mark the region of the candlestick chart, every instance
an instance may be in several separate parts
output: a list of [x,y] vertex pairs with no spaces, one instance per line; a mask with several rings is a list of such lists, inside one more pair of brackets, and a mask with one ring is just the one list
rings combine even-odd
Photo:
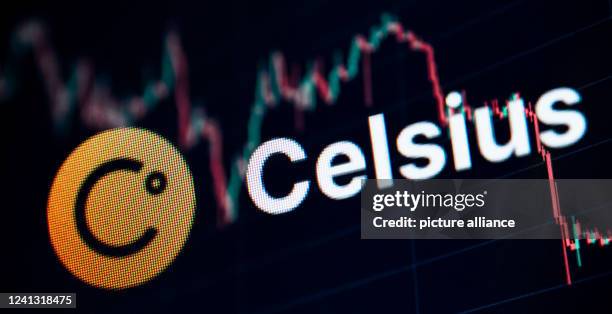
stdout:
[[[607,0],[588,5],[575,2],[566,6],[515,1],[496,4],[472,3],[447,9],[447,2],[427,5],[371,4],[342,19],[343,6],[319,3],[304,5],[304,14],[281,5],[263,5],[253,13],[233,13],[231,21],[205,14],[218,29],[204,39],[187,27],[153,27],[164,31],[145,44],[155,50],[140,62],[123,59],[134,54],[117,52],[138,41],[124,39],[112,49],[108,61],[99,58],[105,55],[80,48],[68,36],[54,31],[55,20],[21,18],[4,32],[0,68],[0,103],[26,133],[29,139],[44,132],[44,145],[54,146],[58,156],[85,135],[116,127],[143,126],[164,132],[193,163],[204,201],[197,218],[215,222],[195,230],[190,241],[194,243],[177,262],[177,270],[145,287],[162,296],[161,308],[170,308],[201,291],[213,296],[210,307],[235,312],[354,311],[350,294],[382,296],[373,291],[411,300],[402,305],[384,297],[382,309],[422,312],[471,312],[507,306],[512,310],[541,308],[549,292],[568,294],[582,286],[575,294],[581,303],[609,284],[610,230],[602,230],[563,212],[563,198],[556,185],[557,177],[606,176],[610,169],[604,157],[609,151],[610,134],[607,125],[610,79],[609,54],[610,6]],[[524,114],[535,149],[529,156],[497,166],[476,159],[471,170],[459,174],[448,165],[441,177],[531,177],[548,179],[553,221],[558,227],[561,241],[537,241],[524,245],[521,241],[501,240],[440,244],[436,241],[393,241],[383,244],[359,243],[355,226],[342,220],[356,200],[335,201],[310,197],[298,213],[276,218],[257,211],[244,192],[247,163],[257,147],[272,136],[301,138],[310,150],[322,148],[322,144],[355,134],[358,143],[367,143],[364,127],[368,114],[384,112],[391,128],[424,119],[433,121],[448,135],[450,115],[462,114],[472,130],[475,110],[487,107],[497,128],[507,124],[509,102],[521,98],[524,102]],[[570,86],[583,93],[582,101],[589,124],[586,139],[577,146],[564,149],[547,148],[540,140],[542,127],[534,108],[539,94],[557,85]],[[481,266],[485,273],[500,274],[507,286],[491,292],[482,287],[495,286],[490,278],[477,277],[484,302],[466,292],[451,298],[450,304],[437,304],[438,288],[448,275],[467,284],[469,271],[438,270],[455,256],[472,271],[492,254],[509,262]],[[148,292],[138,291],[119,296],[86,297],[95,304],[109,299],[127,309],[136,309]],[[117,76],[108,81],[105,73],[114,73],[113,66],[139,71],[144,61],[147,74],[143,84]],[[511,283],[512,278],[537,276],[540,269],[546,280],[541,286],[535,278],[524,290],[525,279]],[[279,170],[271,181],[282,186],[293,173]],[[310,264],[320,268],[318,275],[295,274]],[[362,254],[362,249],[374,255],[390,254],[378,263]],[[185,25],[192,27],[200,21],[185,11]],[[59,163],[52,159],[41,166],[48,172]],[[253,292],[257,282],[272,292]],[[261,22],[248,31],[251,15]],[[538,252],[547,252],[546,262],[538,263]],[[87,38],[87,32],[100,29],[74,31],[81,38]],[[61,281],[61,274],[37,275]],[[299,168],[297,177],[309,176],[308,170]],[[209,50],[217,60],[202,60]],[[178,308],[195,309],[191,300]],[[381,304],[371,301],[364,308],[373,309]],[[275,33],[286,21],[289,29]],[[526,266],[524,273],[510,261]],[[442,136],[441,145],[449,145],[447,136]],[[318,48],[309,48],[309,42],[319,42]],[[30,120],[47,122],[34,127]],[[165,17],[164,9],[156,9],[157,14]],[[129,27],[133,21],[117,22]],[[127,34],[144,31],[139,27]],[[112,27],[111,35],[121,33]]]

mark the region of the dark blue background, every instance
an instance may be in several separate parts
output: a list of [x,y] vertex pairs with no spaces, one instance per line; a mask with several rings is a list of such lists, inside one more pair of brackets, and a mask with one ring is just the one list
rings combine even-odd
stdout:
[[[9,158],[3,176],[7,201],[2,207],[2,242],[0,291],[7,292],[77,292],[79,311],[94,313],[146,312],[257,313],[447,313],[480,309],[484,312],[520,313],[529,312],[608,312],[612,273],[612,248],[586,248],[581,269],[569,257],[575,286],[565,287],[560,241],[379,241],[359,239],[359,198],[336,202],[323,196],[314,182],[305,203],[290,214],[271,216],[256,210],[243,187],[238,222],[221,230],[216,227],[215,205],[208,166],[208,146],[201,145],[185,154],[194,174],[198,196],[196,220],[184,250],[167,271],[143,286],[115,293],[89,287],[71,276],[60,264],[49,243],[46,222],[46,197],[55,172],[68,153],[80,142],[97,132],[74,122],[67,135],[57,135],[53,130],[46,94],[30,53],[19,60],[20,84],[13,98],[1,105],[4,130],[2,153]],[[11,35],[18,24],[34,16],[45,22],[66,78],[74,61],[85,55],[94,62],[98,76],[106,79],[116,95],[128,96],[140,91],[145,82],[159,75],[164,34],[171,28],[179,31],[190,65],[191,95],[223,128],[226,170],[246,139],[245,127],[253,97],[257,69],[275,48],[284,52],[291,63],[304,64],[319,56],[329,68],[335,51],[347,52],[353,34],[367,34],[371,25],[379,24],[381,13],[389,12],[435,47],[440,77],[445,91],[466,89],[469,102],[475,107],[492,98],[505,99],[518,90],[526,100],[534,100],[550,89],[566,85],[578,89],[584,98],[579,107],[590,123],[585,137],[573,147],[552,151],[557,178],[610,178],[611,132],[609,128],[612,48],[610,44],[612,7],[608,1],[350,1],[342,2],[244,1],[228,0],[200,3],[178,1],[130,3],[92,2],[4,3],[0,12],[0,60],[7,60]],[[343,139],[357,142],[366,154],[369,175],[373,176],[367,125],[367,115],[385,112],[394,170],[407,161],[394,151],[394,138],[405,125],[424,120],[436,121],[436,110],[427,79],[424,57],[388,39],[372,59],[374,106],[367,109],[363,103],[361,77],[343,86],[338,103],[305,114],[305,131],[295,131],[292,108],[286,103],[271,111],[264,121],[263,140],[281,136],[294,138],[304,146],[310,159],[292,168],[281,158],[271,160],[264,179],[274,191],[285,191],[294,179],[313,178],[316,156],[326,145]],[[536,154],[498,164],[484,162],[473,145],[473,169],[459,173],[453,171],[450,159],[440,178],[546,178],[546,169]],[[154,130],[176,142],[176,114],[172,97],[137,125]],[[447,140],[438,141],[450,152]]]

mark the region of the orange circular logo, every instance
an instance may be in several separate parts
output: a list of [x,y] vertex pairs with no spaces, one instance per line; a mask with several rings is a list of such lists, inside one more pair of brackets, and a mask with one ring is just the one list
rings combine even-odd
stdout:
[[157,134],[143,129],[131,128],[119,128],[100,133],[88,139],[76,148],[62,164],[52,184],[48,201],[48,226],[52,245],[60,261],[73,275],[93,286],[109,289],[121,289],[139,285],[152,279],[168,267],[183,247],[191,231],[196,205],[193,178],[187,165],[179,151],[169,142]]

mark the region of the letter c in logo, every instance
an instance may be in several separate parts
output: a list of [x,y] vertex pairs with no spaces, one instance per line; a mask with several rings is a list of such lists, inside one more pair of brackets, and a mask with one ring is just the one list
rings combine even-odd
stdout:
[[61,166],[51,187],[48,205],[48,225],[52,245],[61,262],[73,275],[93,286],[109,289],[121,289],[139,285],[157,276],[171,264],[186,242],[192,225],[195,211],[195,196],[192,176],[187,165],[176,148],[163,138],[147,130],[132,128],[121,128],[103,132],[91,137],[74,150]]

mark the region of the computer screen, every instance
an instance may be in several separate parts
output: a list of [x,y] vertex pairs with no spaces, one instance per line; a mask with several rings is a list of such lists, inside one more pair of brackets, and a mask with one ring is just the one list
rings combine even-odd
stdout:
[[5,310],[20,308],[52,308],[56,311],[102,313],[607,313],[612,276],[612,220],[611,128],[612,52],[612,3],[608,0],[580,1],[439,1],[231,1],[102,2],[98,1],[6,2],[0,12],[0,106],[5,127],[4,146],[2,233],[0,306]]

